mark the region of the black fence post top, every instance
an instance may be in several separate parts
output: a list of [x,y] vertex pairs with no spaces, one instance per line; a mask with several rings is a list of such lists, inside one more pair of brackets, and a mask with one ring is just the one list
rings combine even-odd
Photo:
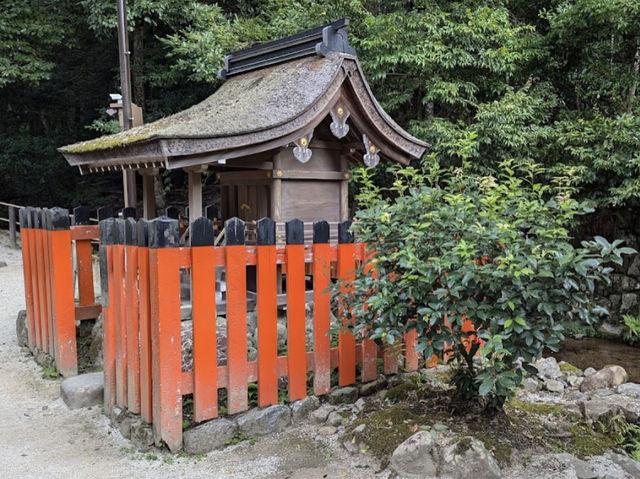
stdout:
[[276,241],[276,224],[274,220],[270,218],[266,217],[258,220],[257,223],[257,245],[275,245]]
[[100,238],[100,245],[111,245],[115,244],[116,236],[116,222],[115,218],[111,217],[107,217],[99,222]]
[[320,220],[322,221],[317,221],[313,223],[313,242],[317,244],[325,244],[329,243],[330,233],[330,227],[328,221]]
[[74,225],[86,225],[90,224],[90,211],[87,207],[83,206],[78,206],[73,209]]
[[291,219],[285,223],[285,232],[286,244],[294,245],[295,244],[304,244],[304,224],[301,220],[297,219]]
[[112,207],[110,206],[104,206],[97,209],[97,218],[99,222],[106,219],[115,217],[114,216],[114,211]]
[[209,205],[205,206],[205,217],[211,219],[211,220],[215,219],[219,217],[217,205],[216,207],[213,203]]
[[135,220],[137,214],[136,209],[135,207],[126,207],[121,210],[121,214],[123,219],[132,218]]
[[179,227],[178,220],[163,216],[155,219],[150,222],[149,235],[149,246],[153,248],[179,247]]
[[46,221],[47,221],[49,229],[54,230],[65,230],[70,228],[70,218],[68,209],[58,207],[54,207],[46,212],[48,217]]
[[225,236],[227,245],[245,245],[245,223],[240,218],[235,217],[228,219],[225,223]]
[[191,246],[213,246],[215,241],[214,232],[213,221],[205,217],[199,217],[190,225],[190,236]]
[[339,223],[338,228],[338,242],[342,244],[349,243],[354,243],[354,235],[349,231],[352,225],[352,221],[348,220]]
[[126,217],[128,218],[123,219],[124,225],[124,245],[137,245],[137,238],[136,223],[135,219],[131,217]]
[[149,223],[146,219],[142,218],[137,221],[136,227],[137,245],[140,247],[149,247]]
[[26,209],[26,213],[27,227],[32,229],[35,228],[36,221],[35,216],[36,218],[36,208],[32,207],[27,207]]
[[119,245],[123,245],[125,240],[125,221],[121,218],[115,218],[115,227],[114,244]]

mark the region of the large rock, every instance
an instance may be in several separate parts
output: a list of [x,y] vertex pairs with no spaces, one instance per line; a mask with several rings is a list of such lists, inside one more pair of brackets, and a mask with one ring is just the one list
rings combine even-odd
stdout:
[[550,392],[559,393],[563,392],[565,388],[565,386],[561,381],[552,379],[549,379],[544,382],[545,389]]
[[293,421],[301,421],[307,419],[310,413],[317,409],[320,405],[319,399],[314,396],[308,396],[304,398],[293,403],[291,407]]
[[138,450],[149,450],[154,443],[154,438],[151,424],[145,423],[140,418],[131,423],[130,430],[130,440],[135,445]]
[[612,414],[623,414],[627,421],[634,423],[640,422],[640,401],[625,395],[613,394],[602,397],[593,397],[589,400],[582,403],[582,410],[585,418],[590,421],[594,422],[603,417]]
[[387,385],[387,379],[383,376],[379,376],[376,380],[365,383],[360,386],[359,391],[360,396],[369,396],[382,389]]
[[16,331],[18,346],[23,347],[28,346],[28,341],[27,318],[27,314],[25,310],[20,310],[18,313],[16,323]]
[[606,366],[597,372],[586,377],[580,387],[580,390],[584,392],[593,391],[597,389],[608,388],[612,388],[625,383],[628,378],[627,372],[621,366],[613,365]]
[[537,368],[538,372],[537,374],[540,379],[557,379],[562,377],[562,372],[555,358],[553,357],[549,357],[547,358],[543,358],[537,361],[534,365]]
[[605,456],[617,465],[627,473],[634,478],[640,478],[640,463],[628,457],[618,454],[612,452],[608,452]]
[[291,424],[291,412],[288,407],[281,405],[275,405],[262,409],[255,408],[241,415],[237,419],[237,423],[241,432],[250,437],[263,435],[275,432],[279,432],[283,430]]
[[352,403],[356,401],[358,397],[358,389],[355,387],[344,387],[333,390],[329,393],[328,397],[328,401],[332,404],[337,405],[345,403]]
[[502,477],[500,469],[491,454],[480,441],[471,437],[458,438],[447,435],[441,435],[433,436],[429,431],[422,431],[415,434],[398,446],[392,455],[391,466],[400,477],[413,478],[445,477],[455,479],[464,479],[473,477],[475,479],[498,479]]
[[599,477],[592,466],[588,463],[579,459],[572,455],[567,453],[562,453],[560,454],[556,454],[555,456],[561,464],[565,464],[571,467],[575,473],[577,479],[596,479]]
[[203,454],[218,449],[222,448],[235,436],[238,431],[238,425],[234,422],[225,418],[219,418],[199,425],[191,429],[186,430],[183,434],[183,439],[184,449],[187,453],[194,454]]
[[619,386],[616,390],[619,394],[622,394],[633,397],[640,400],[640,384],[634,383],[626,383]]
[[104,392],[103,381],[103,372],[96,372],[76,376],[65,379],[61,384],[61,396],[66,405],[71,409],[76,409],[98,405],[103,403],[103,396]]
[[324,404],[314,411],[310,413],[310,417],[314,423],[324,423],[327,419],[330,413],[334,411],[335,407],[328,404]]

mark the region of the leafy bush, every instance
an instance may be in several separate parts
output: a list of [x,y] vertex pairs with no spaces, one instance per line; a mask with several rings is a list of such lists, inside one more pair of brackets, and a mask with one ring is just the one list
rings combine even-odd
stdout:
[[636,316],[628,315],[624,315],[622,318],[624,323],[623,332],[623,339],[627,342],[632,345],[637,343],[640,339],[640,317]]
[[[463,169],[443,171],[436,167],[424,176],[411,167],[395,171],[396,180],[389,190],[383,191],[376,187],[365,170],[358,172],[363,187],[357,200],[367,207],[357,212],[354,229],[357,239],[369,244],[377,274],[371,275],[363,266],[358,269],[353,289],[338,284],[339,300],[352,307],[354,321],[349,327],[356,333],[390,345],[398,344],[406,330],[416,329],[419,336],[418,348],[427,356],[453,360],[459,369],[453,380],[460,395],[465,398],[481,398],[484,405],[499,409],[521,381],[525,372],[536,373],[531,363],[542,355],[544,347],[555,351],[563,337],[562,321],[576,318],[590,325],[608,311],[590,301],[597,281],[609,282],[610,262],[621,264],[621,255],[635,251],[599,237],[575,247],[568,231],[577,216],[590,211],[587,205],[573,200],[565,190],[535,183],[536,167],[525,167],[516,172],[510,163],[504,163],[500,179],[467,175]],[[483,360],[473,361],[479,350]]]

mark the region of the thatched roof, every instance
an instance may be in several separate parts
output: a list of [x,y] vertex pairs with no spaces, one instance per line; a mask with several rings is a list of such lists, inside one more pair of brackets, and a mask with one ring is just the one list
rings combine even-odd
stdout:
[[113,167],[122,168],[135,168],[161,164],[169,169],[214,162],[218,159],[239,157],[248,154],[277,148],[293,142],[324,119],[338,100],[350,104],[351,120],[367,130],[370,136],[380,136],[381,154],[402,162],[414,157],[421,157],[427,145],[408,134],[388,117],[373,97],[355,57],[347,53],[332,51],[323,56],[313,53],[304,57],[251,70],[228,78],[218,90],[202,102],[174,115],[123,132],[69,145],[59,149],[71,165],[78,166],[85,172]]

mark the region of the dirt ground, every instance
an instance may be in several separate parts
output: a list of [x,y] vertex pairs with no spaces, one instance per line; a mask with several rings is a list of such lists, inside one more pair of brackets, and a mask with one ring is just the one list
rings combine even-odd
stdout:
[[23,277],[20,251],[9,247],[6,234],[0,231],[0,260],[8,264],[0,269],[0,478],[122,478],[126,477],[149,478],[165,477],[180,478],[281,478],[298,479],[387,477],[387,473],[376,474],[376,467],[365,457],[352,457],[336,444],[336,438],[318,438],[314,426],[305,426],[259,439],[254,443],[248,441],[198,458],[173,456],[165,452],[139,453],[131,449],[131,444],[112,428],[99,407],[77,411],[68,410],[60,398],[60,380],[43,379],[41,368],[35,364],[29,354],[17,346],[15,322],[18,311],[24,308]]

